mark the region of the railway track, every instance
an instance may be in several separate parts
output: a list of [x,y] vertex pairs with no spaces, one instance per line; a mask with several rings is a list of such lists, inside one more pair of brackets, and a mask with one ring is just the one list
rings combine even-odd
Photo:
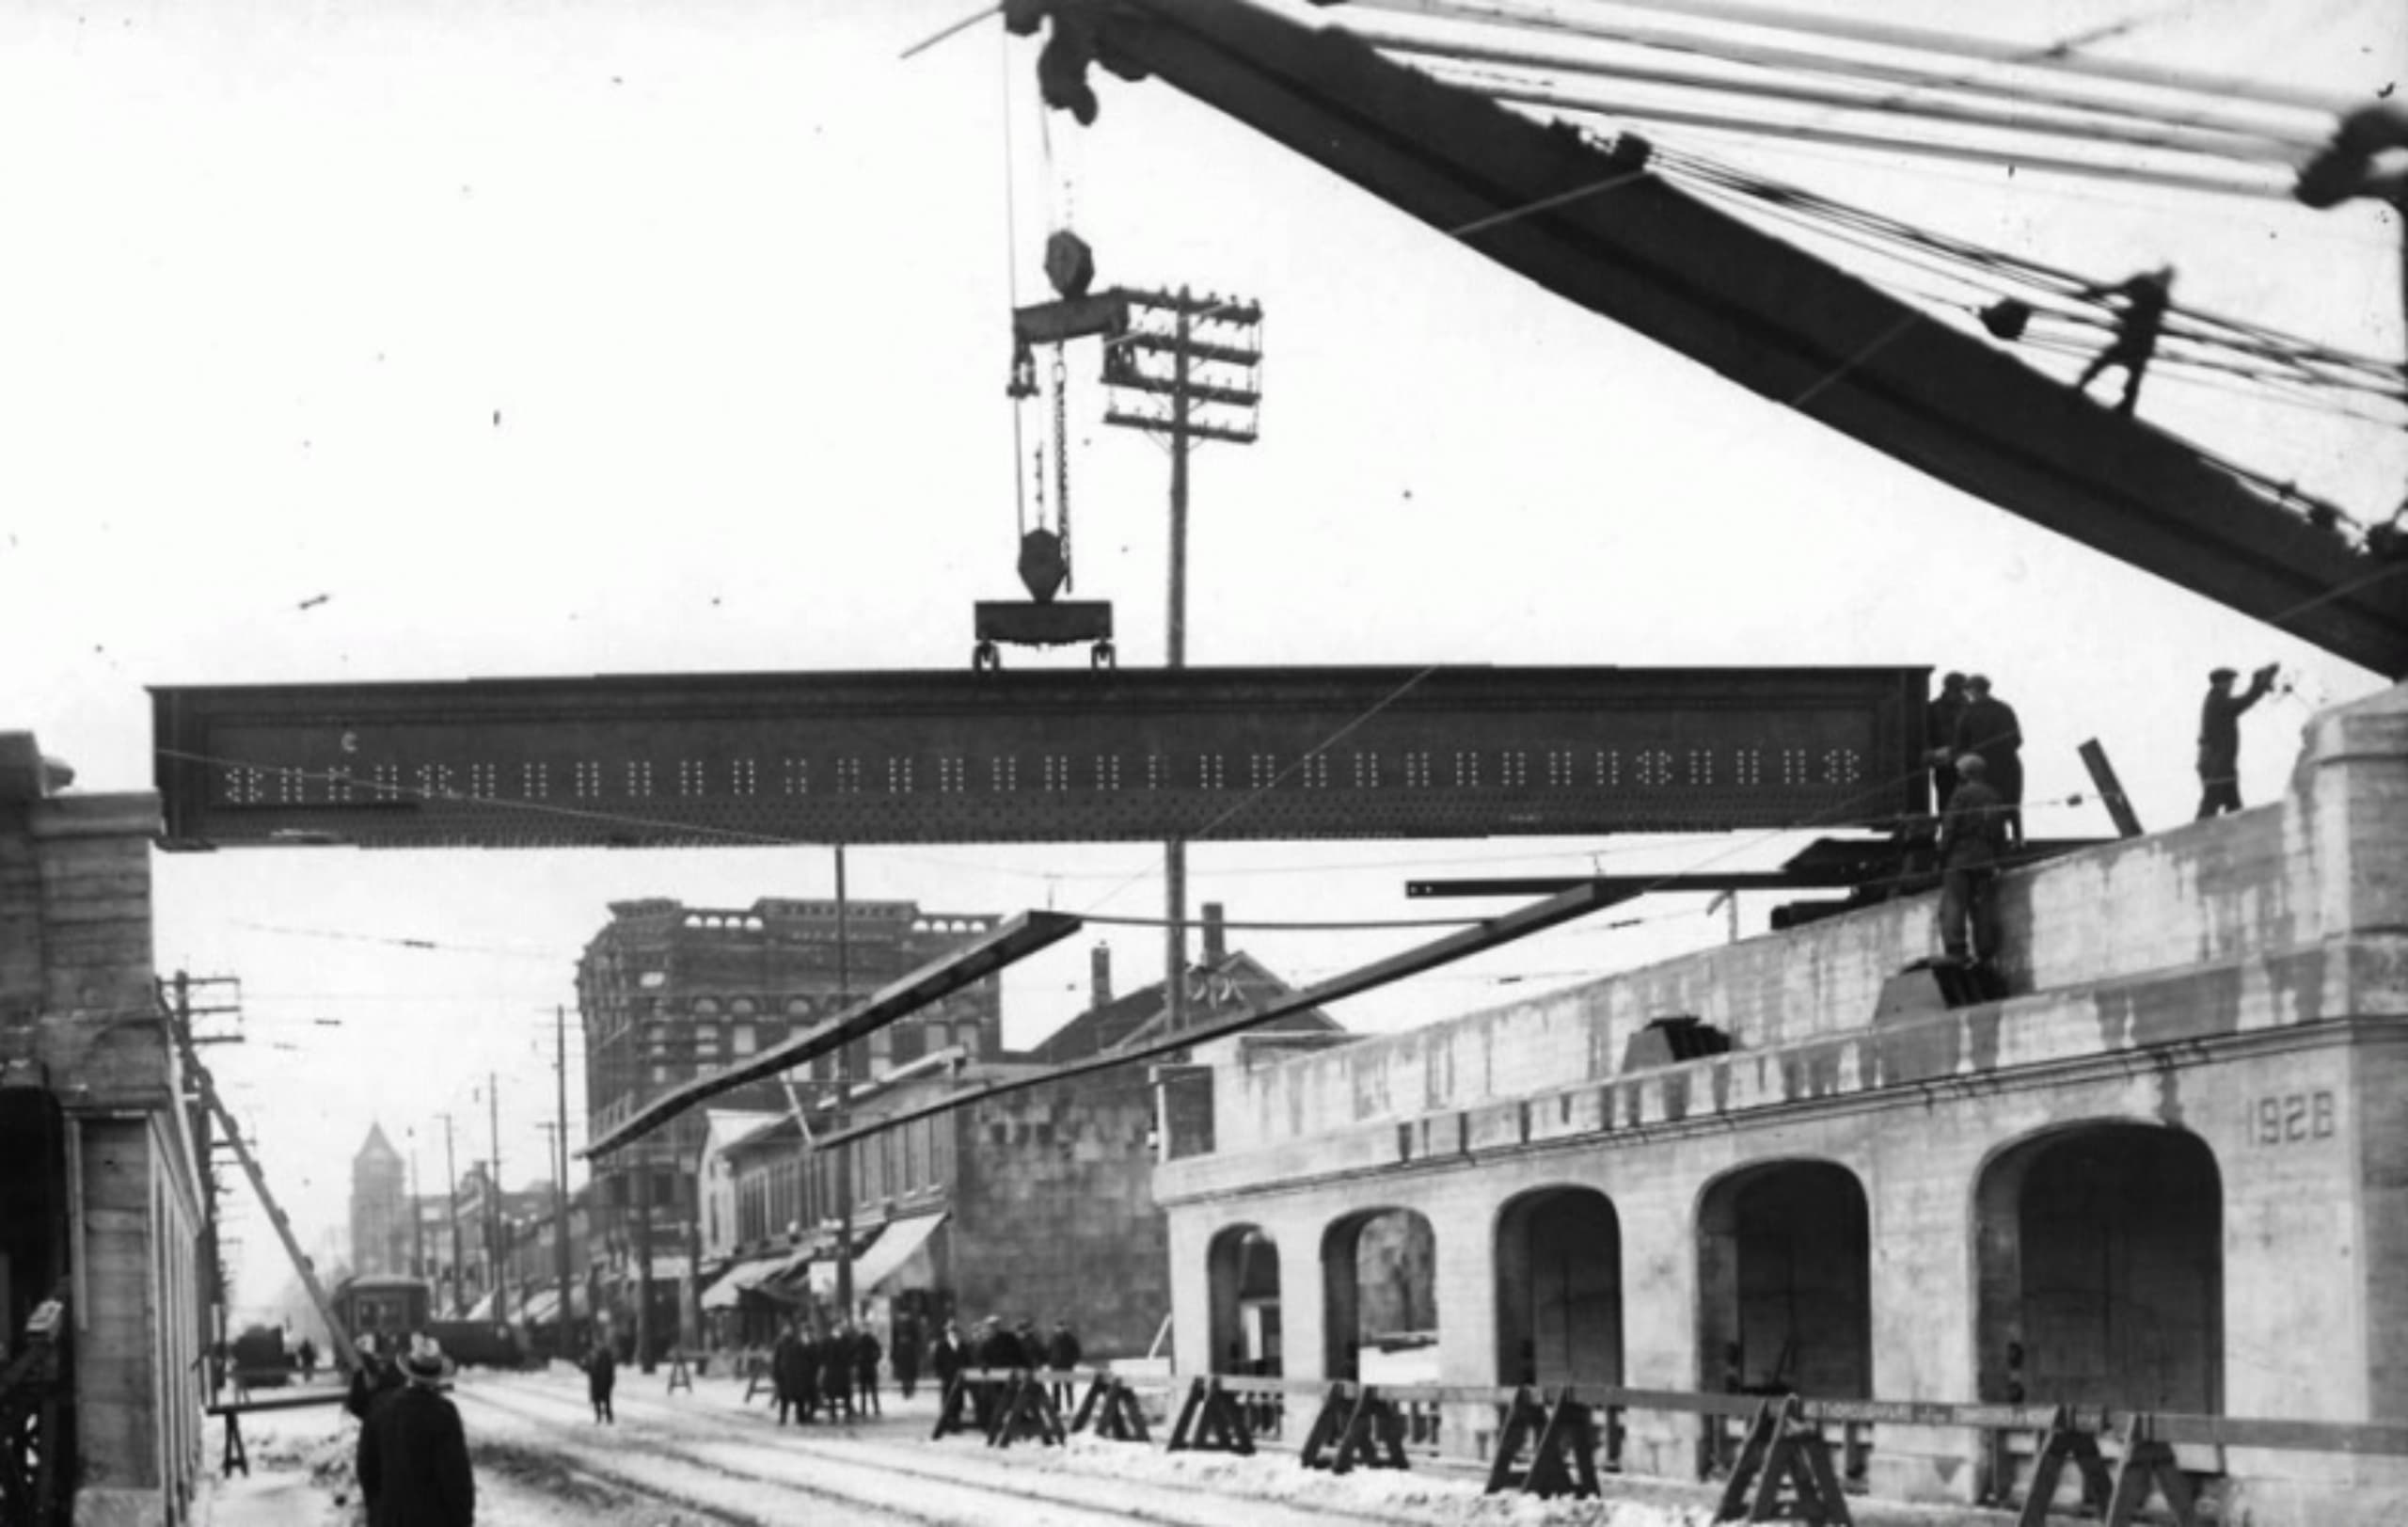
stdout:
[[1015,1527],[1100,1527],[1135,1522],[1164,1527],[1349,1527],[1454,1519],[1408,1511],[1359,1509],[1131,1478],[1059,1465],[1058,1458],[998,1457],[972,1440],[944,1444],[807,1428],[754,1433],[758,1419],[647,1400],[620,1401],[621,1425],[596,1429],[581,1392],[530,1378],[496,1377],[463,1386],[457,1394],[476,1438],[481,1411],[504,1424],[489,1430],[497,1445],[537,1452],[618,1489],[733,1527],[784,1527],[800,1505],[842,1509],[844,1520],[878,1524],[1013,1523]]

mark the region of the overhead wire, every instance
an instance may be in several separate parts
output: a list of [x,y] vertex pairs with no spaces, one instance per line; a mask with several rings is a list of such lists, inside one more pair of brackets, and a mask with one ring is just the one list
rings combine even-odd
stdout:
[[[2172,93],[2326,116],[2337,115],[2356,103],[2336,92],[2299,89],[2242,77],[2200,73],[2105,57],[2083,50],[2140,24],[2138,19],[2038,46],[1882,24],[1855,23],[1836,16],[1775,11],[1772,8],[1718,5],[1711,0],[1629,0],[1625,8],[1660,10],[1849,43],[2030,70],[2037,73],[2083,76]],[[1568,10],[1557,6],[1507,4],[1495,0],[1353,0],[1356,7],[1451,19],[1481,21],[1583,35],[1651,40],[1645,44],[1687,52],[1715,50],[1730,44],[1715,36],[1613,20],[1592,4]],[[1739,11],[1754,11],[1759,19],[1748,20]]]

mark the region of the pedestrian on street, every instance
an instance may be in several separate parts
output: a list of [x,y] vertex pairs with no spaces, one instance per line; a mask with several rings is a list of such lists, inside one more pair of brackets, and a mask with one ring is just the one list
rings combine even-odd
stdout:
[[804,1378],[804,1360],[800,1338],[794,1324],[788,1321],[782,1328],[771,1354],[771,1376],[779,1425],[785,1425],[799,1405],[803,1408],[802,1420],[809,1420],[808,1403],[803,1399]]
[[1057,1320],[1046,1344],[1044,1357],[1046,1367],[1054,1371],[1054,1396],[1056,1408],[1067,1412],[1072,1402],[1074,1384],[1068,1372],[1077,1367],[1083,1355],[1081,1344],[1067,1323]]
[[298,1345],[297,1354],[303,1377],[306,1383],[313,1378],[318,1358],[318,1351],[312,1339],[305,1333]]
[[1959,782],[1941,827],[1940,852],[1943,873],[1940,916],[1942,946],[1947,958],[1959,963],[1988,963],[1997,953],[1999,939],[1994,897],[1995,865],[2006,847],[2004,823],[2010,809],[2001,795],[1987,783],[1987,763],[1979,755],[1968,753],[1957,761]]
[[1955,745],[1956,727],[1968,703],[1967,675],[1951,671],[1943,676],[1941,692],[1929,702],[1926,711],[1926,755],[1931,766],[1937,810],[1943,813],[1957,781],[1954,765],[1957,751]]
[[912,1398],[916,1385],[922,1353],[922,1339],[918,1321],[910,1315],[900,1315],[895,1319],[891,1331],[893,1346],[891,1361],[900,1397],[907,1402]]
[[435,1342],[421,1333],[415,1336],[397,1367],[404,1381],[400,1389],[377,1405],[362,1428],[356,1455],[356,1471],[366,1510],[367,1527],[472,1527],[474,1517],[474,1478],[457,1408],[440,1391],[451,1366]]
[[853,1392],[853,1329],[849,1323],[842,1323],[829,1331],[817,1346],[819,1396],[832,1421],[839,1419],[850,1423],[857,1414]]
[[883,1354],[880,1343],[870,1328],[863,1326],[856,1333],[851,1346],[850,1357],[857,1408],[862,1414],[873,1415],[881,1413],[879,1392],[879,1365]]
[[589,1397],[597,1424],[616,1424],[612,1400],[618,1363],[615,1351],[606,1334],[595,1339],[582,1364],[588,1379]]
[[2011,706],[1992,696],[1989,679],[1976,673],[1967,679],[1968,701],[1957,721],[1953,747],[1959,757],[1958,773],[1962,779],[1961,757],[1967,754],[1978,755],[1985,760],[1987,783],[2006,807],[2005,823],[2008,842],[2020,843],[2025,838],[2020,810],[2023,794],[2023,774],[2020,759],[2020,737],[2019,719]]
[[2254,672],[2249,688],[2236,696],[2231,690],[2237,672],[2222,665],[2210,673],[2210,688],[2203,702],[2197,743],[2196,766],[2202,784],[2202,797],[2195,819],[2203,820],[2224,812],[2237,812],[2242,808],[2238,789],[2239,717],[2271,691],[2279,665],[2270,663]]
[[957,1377],[969,1361],[969,1356],[960,1331],[955,1320],[947,1319],[931,1344],[928,1358],[928,1365],[936,1382],[941,1405],[948,1404]]

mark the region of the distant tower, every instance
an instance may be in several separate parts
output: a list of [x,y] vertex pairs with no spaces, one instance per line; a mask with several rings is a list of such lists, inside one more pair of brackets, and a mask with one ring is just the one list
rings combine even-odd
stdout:
[[371,1133],[354,1160],[350,1211],[352,1269],[357,1275],[407,1273],[408,1209],[405,1163],[377,1125],[372,1125]]

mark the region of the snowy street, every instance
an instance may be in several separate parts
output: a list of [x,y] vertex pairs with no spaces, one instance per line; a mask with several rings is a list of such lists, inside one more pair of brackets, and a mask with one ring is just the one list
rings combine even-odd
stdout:
[[[1483,1498],[1469,1474],[1359,1472],[1340,1478],[1304,1470],[1289,1449],[1244,1458],[1076,1438],[1059,1450],[1023,1443],[1005,1452],[969,1436],[931,1441],[936,1400],[927,1390],[906,1404],[888,1394],[886,1414],[855,1424],[779,1427],[765,1397],[746,1405],[740,1380],[701,1377],[691,1392],[660,1393],[661,1378],[629,1375],[617,1392],[615,1426],[592,1422],[580,1377],[562,1370],[547,1374],[466,1374],[455,1390],[476,1464],[480,1521],[498,1527],[659,1527],[664,1523],[783,1524],[806,1519],[881,1524],[1013,1523],[1017,1527],[1101,1527],[1107,1523],[1152,1522],[1182,1527],[1335,1527],[1348,1523],[1520,1523],[1590,1527],[1690,1527],[1711,1517],[1701,1491],[1680,1491],[1691,1503],[1655,1499],[1576,1503]],[[349,1456],[357,1430],[335,1408],[252,1416],[246,1424],[254,1474],[217,1486],[213,1527],[329,1527],[352,1519],[356,1504]]]
[[[1143,1521],[1175,1527],[1340,1527],[1365,1522],[1435,1527],[1476,1522],[1529,1527],[1700,1527],[1711,1520],[1713,1497],[1704,1487],[1609,1479],[1605,1502],[1549,1502],[1509,1496],[1486,1498],[1469,1471],[1358,1471],[1343,1477],[1304,1470],[1291,1449],[1273,1446],[1253,1456],[1165,1453],[1159,1446],[1073,1438],[1063,1449],[1025,1443],[999,1451],[970,1436],[930,1440],[937,1402],[925,1389],[909,1404],[886,1394],[886,1414],[854,1424],[779,1427],[765,1396],[746,1404],[739,1379],[699,1377],[690,1392],[662,1393],[662,1376],[629,1374],[618,1390],[616,1425],[593,1423],[580,1376],[560,1368],[546,1374],[466,1373],[453,1392],[468,1433],[484,1527],[663,1527],[668,1524],[894,1523],[1085,1527]],[[246,1422],[253,1475],[217,1483],[205,1527],[341,1527],[357,1519],[350,1456],[357,1430],[337,1408],[257,1414]],[[1924,1512],[1856,1502],[1860,1519],[1896,1524],[2004,1520],[1992,1512]]]

